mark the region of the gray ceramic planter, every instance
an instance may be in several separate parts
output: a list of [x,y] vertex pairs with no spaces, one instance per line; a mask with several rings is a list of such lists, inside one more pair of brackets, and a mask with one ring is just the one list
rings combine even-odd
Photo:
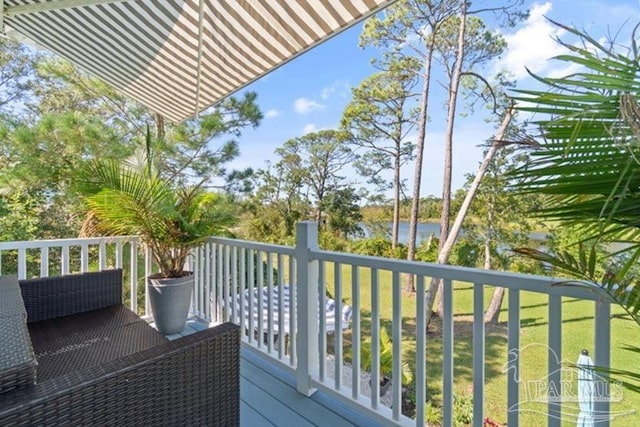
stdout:
[[194,278],[193,273],[180,278],[162,279],[156,276],[149,276],[147,279],[147,290],[154,320],[158,331],[165,335],[175,334],[181,332],[185,326],[188,314],[194,282]]

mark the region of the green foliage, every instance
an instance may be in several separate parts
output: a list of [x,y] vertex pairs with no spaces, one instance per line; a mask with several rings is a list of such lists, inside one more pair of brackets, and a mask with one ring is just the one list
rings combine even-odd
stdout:
[[453,418],[454,426],[463,426],[471,424],[473,421],[473,396],[470,394],[458,394],[454,393],[453,398]]
[[[542,208],[537,214],[544,218],[558,221],[581,237],[576,250],[558,249],[550,253],[524,248],[520,253],[545,263],[573,278],[561,284],[583,286],[605,295],[618,304],[640,325],[640,282],[637,270],[637,261],[640,256],[640,223],[637,218],[640,207],[640,143],[640,107],[638,100],[640,89],[640,56],[637,49],[634,30],[630,48],[622,53],[616,42],[608,46],[575,29],[557,24],[562,30],[579,38],[579,43],[559,42],[569,53],[554,58],[568,66],[578,67],[579,71],[567,76],[557,78],[533,76],[546,87],[541,90],[518,90],[519,109],[536,114],[535,131],[543,136],[532,155],[532,161],[513,176],[522,180],[516,188],[524,194],[544,194]],[[623,242],[622,253],[627,256],[618,260],[604,259],[598,248],[600,243]],[[618,375],[638,379],[637,374],[617,371]]]
[[327,225],[330,231],[345,238],[349,236],[363,236],[363,231],[359,225],[362,220],[362,215],[358,204],[360,197],[356,194],[355,189],[348,187],[333,191],[326,195],[321,205],[321,209],[325,212]]
[[431,401],[427,401],[425,407],[425,420],[428,425],[442,425],[442,409]]
[[27,92],[33,83],[33,72],[32,65],[33,57],[28,53],[27,48],[18,43],[5,38],[0,38],[0,115],[4,114],[16,117],[16,112],[20,110],[19,106]]
[[[473,421],[473,396],[470,394],[463,394],[453,393],[453,425],[457,427],[470,425]],[[427,401],[425,407],[425,419],[428,425],[441,425],[443,416],[442,413],[442,407],[432,401]]]
[[[527,217],[537,199],[531,196],[527,197],[511,191],[508,175],[523,164],[527,159],[526,155],[518,151],[512,146],[502,148],[497,151],[487,169],[470,208],[473,215],[466,218],[464,224],[464,235],[457,249],[455,264],[468,266],[501,269],[509,269],[510,258],[505,255],[506,247],[519,246],[528,243],[532,225]],[[468,175],[465,190],[469,187],[474,177]]]
[[353,240],[350,246],[352,252],[363,255],[401,259],[406,259],[406,246],[402,245],[398,245],[395,249],[392,248],[392,244],[387,238],[378,236],[380,237]]
[[[392,378],[393,364],[393,344],[386,328],[382,327],[380,330],[379,342],[380,340],[379,349],[380,375]],[[372,356],[371,341],[369,340],[361,345],[361,357],[362,369],[371,372],[372,368]],[[406,385],[410,384],[413,379],[413,373],[408,363],[404,362],[401,362],[401,384]]]
[[482,253],[482,249],[476,240],[467,238],[468,237],[464,236],[459,238],[454,247],[450,259],[450,263],[453,265],[457,265],[471,267],[477,267],[479,266]]
[[113,162],[93,162],[82,172],[79,181],[79,188],[89,209],[91,221],[86,224],[96,232],[108,235],[139,235],[144,243],[150,248],[163,277],[182,277],[185,262],[190,250],[203,242],[212,235],[227,234],[227,229],[235,223],[235,213],[232,205],[221,196],[207,192],[200,186],[183,187],[150,171],[137,169],[128,164],[122,164]]
[[438,249],[439,239],[432,234],[428,239],[422,240],[420,245],[417,249],[415,255],[415,259],[419,261],[426,262],[436,262],[438,255]]
[[[389,69],[375,73],[363,80],[358,87],[352,89],[353,100],[345,107],[341,121],[341,127],[349,131],[353,136],[352,145],[361,150],[354,164],[359,174],[366,178],[368,183],[375,185],[379,192],[383,192],[390,188],[394,191],[394,203],[400,204],[400,171],[403,165],[413,159],[414,144],[406,140],[407,136],[414,128],[417,121],[418,109],[413,105],[418,95],[413,89],[418,82],[417,76],[421,64],[417,59],[410,57],[394,59],[389,65]],[[394,171],[394,178],[390,184],[382,177],[381,173],[388,170]]]

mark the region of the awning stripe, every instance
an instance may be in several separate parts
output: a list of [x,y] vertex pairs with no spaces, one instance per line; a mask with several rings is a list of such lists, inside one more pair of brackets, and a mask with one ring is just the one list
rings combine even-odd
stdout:
[[[93,74],[172,121],[180,121],[193,116],[199,106],[210,106],[312,47],[393,1],[388,0],[126,0],[115,3],[87,0],[87,4],[68,3],[71,7],[4,15],[4,25],[42,46],[55,52]],[[50,0],[4,0],[5,7],[28,5],[49,7],[54,3]],[[199,6],[203,2],[202,50],[198,64]]]
[[[158,105],[165,101],[156,92],[144,91],[128,86],[128,79],[118,71],[121,67],[112,66],[114,71],[101,78],[107,82],[120,90],[127,95],[149,106]],[[23,20],[22,23],[26,24],[32,39],[40,44],[41,37],[48,37],[48,41],[54,47],[61,46],[65,43],[59,40],[58,37],[51,34],[44,34],[40,32],[41,29],[37,26],[28,28],[29,24],[28,20]],[[66,59],[76,64],[86,71],[95,69],[95,64],[90,58],[84,57],[80,57],[73,51],[68,51],[61,55]],[[172,108],[179,110],[179,114],[192,114],[192,106],[180,105],[176,103],[172,102]],[[22,28],[15,28],[20,31]]]
[[[98,32],[94,28],[113,29],[113,24],[104,18],[109,17],[105,14],[99,15],[100,20],[94,20],[89,14],[76,14],[72,12],[63,14],[59,17],[52,17],[51,21],[61,25],[65,25],[78,31],[86,31],[85,38],[77,41],[78,45],[83,46],[87,52],[101,50],[109,53],[104,58],[106,68],[111,69],[110,73],[114,73],[129,79],[139,75],[142,80],[147,82],[152,79],[166,91],[172,86],[179,86],[185,83],[171,74],[160,73],[153,68],[148,67],[149,62],[156,56],[139,48],[136,52],[124,48],[128,45],[135,43],[134,39],[126,38],[121,34],[112,31],[113,37],[107,37],[108,32]],[[82,28],[76,27],[74,23],[83,20],[91,25]],[[184,97],[185,106],[189,104],[189,96]],[[185,76],[188,82],[193,78],[193,74]],[[92,55],[87,55],[83,58],[90,59]],[[124,70],[128,74],[123,74]]]

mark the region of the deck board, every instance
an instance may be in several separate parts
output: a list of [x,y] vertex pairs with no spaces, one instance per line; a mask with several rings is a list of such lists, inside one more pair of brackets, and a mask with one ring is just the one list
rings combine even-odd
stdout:
[[[281,425],[307,425],[312,426],[329,425],[333,427],[350,427],[355,425],[321,404],[297,392],[290,382],[292,378],[285,373],[279,372],[275,369],[271,372],[266,371],[263,364],[257,365],[255,360],[248,360],[248,357],[243,357],[241,368],[242,381],[241,386],[242,399],[244,403],[255,408],[250,400],[257,397],[270,402],[274,406],[266,405],[269,415],[273,414],[273,421],[277,421]],[[293,424],[287,424],[284,418],[277,414],[276,410],[281,411],[281,405],[287,406],[286,419],[293,414],[296,418]],[[268,398],[253,394],[257,392],[256,388],[260,389]],[[246,387],[247,393],[252,393],[250,397],[242,388]],[[277,403],[270,401],[274,398]]]
[[[240,425],[245,427],[280,426],[284,427],[315,426],[347,427],[358,426],[374,427],[380,425],[364,414],[347,407],[319,391],[309,398],[297,392],[295,384],[295,377],[291,372],[284,369],[276,363],[268,361],[257,355],[255,351],[243,345],[241,352],[240,417]],[[166,338],[175,339],[208,327],[196,319],[190,319],[184,331]]]

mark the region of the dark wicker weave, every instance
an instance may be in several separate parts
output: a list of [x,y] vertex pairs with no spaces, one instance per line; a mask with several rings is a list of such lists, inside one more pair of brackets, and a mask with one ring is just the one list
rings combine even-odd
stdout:
[[[139,426],[158,425],[193,426],[230,426],[239,425],[240,332],[237,326],[229,323],[169,342],[121,304],[109,307],[92,308],[91,312],[30,323],[31,336],[39,363],[37,384],[28,388],[0,394],[0,425],[88,425]],[[84,292],[79,292],[83,301],[80,305],[86,304],[87,298]],[[31,292],[36,286],[31,281],[26,287]],[[70,302],[69,307],[78,307],[78,302]],[[32,311],[27,303],[27,312],[31,319]],[[25,296],[25,302],[36,300]],[[89,301],[103,300],[100,296]]]
[[0,393],[8,392],[21,387],[25,387],[33,385],[35,381],[37,364],[26,323],[26,311],[24,306],[18,281],[16,276],[0,276]]
[[122,304],[122,269],[117,269],[103,271],[27,280],[20,281],[21,290],[28,317],[29,322],[51,319]]

